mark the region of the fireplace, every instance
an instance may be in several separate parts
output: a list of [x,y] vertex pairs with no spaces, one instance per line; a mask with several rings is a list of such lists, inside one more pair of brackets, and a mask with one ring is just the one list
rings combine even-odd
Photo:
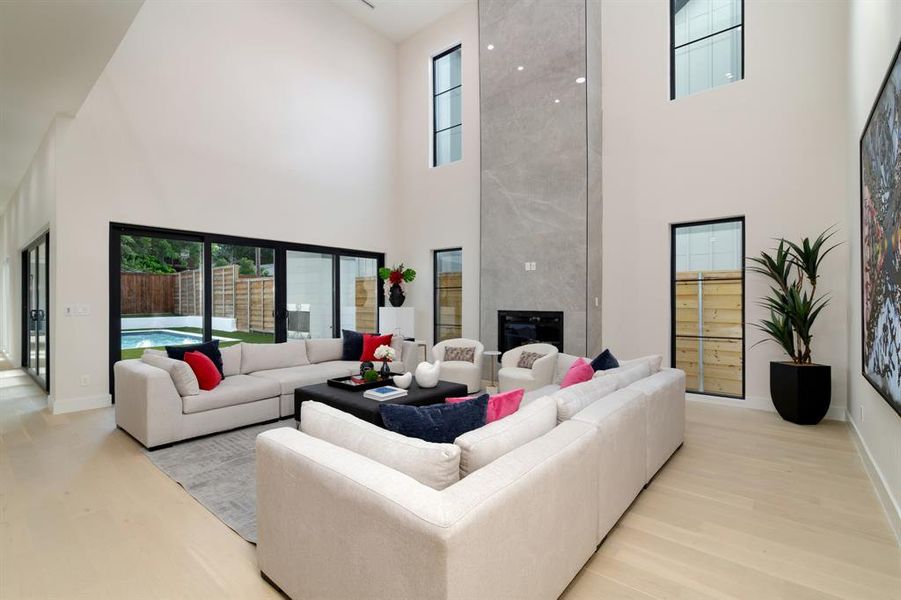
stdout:
[[551,344],[563,351],[564,332],[563,325],[563,311],[543,311],[499,310],[498,315],[498,350],[502,353],[519,346],[538,342]]

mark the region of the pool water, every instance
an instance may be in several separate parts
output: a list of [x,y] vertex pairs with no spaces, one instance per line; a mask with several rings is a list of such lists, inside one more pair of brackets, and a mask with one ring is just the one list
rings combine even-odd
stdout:
[[148,330],[126,331],[121,333],[121,349],[145,348],[193,344],[203,342],[203,337],[199,334],[190,333],[161,329]]

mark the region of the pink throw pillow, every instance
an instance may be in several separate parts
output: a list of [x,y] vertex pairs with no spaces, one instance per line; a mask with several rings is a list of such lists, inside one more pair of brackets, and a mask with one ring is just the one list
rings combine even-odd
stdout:
[[[516,412],[520,406],[525,390],[522,388],[489,396],[489,398],[486,415],[486,424],[493,422]],[[456,403],[471,400],[481,396],[470,396],[472,397],[446,398],[445,403]]]
[[580,358],[573,362],[564,377],[561,383],[561,389],[583,382],[590,381],[594,375],[594,371],[590,364],[582,358]]

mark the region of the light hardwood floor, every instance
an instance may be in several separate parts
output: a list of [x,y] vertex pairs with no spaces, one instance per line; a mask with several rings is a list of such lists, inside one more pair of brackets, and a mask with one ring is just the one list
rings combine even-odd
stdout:
[[[770,413],[689,403],[686,443],[636,502],[563,596],[568,600],[605,599],[805,599],[820,598],[901,599],[901,552],[894,540],[844,424],[829,422],[813,428],[791,426]],[[48,413],[44,398],[26,375],[8,368],[0,376],[0,598],[199,598],[279,598],[279,594],[259,578],[253,547],[227,528],[147,460],[135,442],[115,428],[112,408],[55,416]]]

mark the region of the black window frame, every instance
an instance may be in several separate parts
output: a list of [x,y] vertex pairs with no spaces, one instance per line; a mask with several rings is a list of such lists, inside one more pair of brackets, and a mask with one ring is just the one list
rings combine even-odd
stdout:
[[[675,25],[676,5],[683,0],[669,0],[670,18],[670,101],[676,100],[676,61],[675,63],[676,50],[735,29],[740,28],[741,38],[741,77],[729,83],[745,79],[745,0],[739,0],[741,3],[741,21],[740,23],[709,34],[697,39],[676,46],[675,39]],[[686,4],[690,0],[686,0],[682,4]]]
[[[746,341],[746,270],[745,266],[746,256],[746,220],[744,215],[740,216],[727,217],[687,222],[671,223],[670,228],[670,250],[671,254],[670,279],[670,366],[676,369],[676,272],[676,261],[677,257],[676,242],[676,234],[678,229],[705,225],[713,225],[725,223],[741,223],[741,286],[742,306],[741,325],[742,335],[741,339],[742,351],[742,388],[740,396],[715,392],[703,391],[689,391],[688,393],[739,400],[746,400],[746,383],[747,378],[746,365],[747,354]],[[699,356],[699,360],[703,360],[703,356]]]
[[[219,234],[110,222],[109,255],[109,392],[114,396],[114,364],[121,359],[121,236],[126,235],[154,237],[203,243],[203,341],[212,340],[213,297],[211,247],[213,243],[257,247],[273,250],[275,297],[275,330],[272,343],[287,342],[287,318],[286,259],[288,251],[294,251],[327,254],[332,256],[333,289],[332,300],[332,338],[340,337],[341,298],[340,293],[340,257],[368,258],[377,260],[377,268],[385,267],[385,253],[381,252]],[[377,307],[384,306],[384,290],[382,285],[377,285]]]
[[439,322],[439,291],[443,289],[456,289],[454,288],[439,287],[439,274],[438,263],[440,254],[450,252],[459,252],[461,259],[461,283],[459,288],[461,291],[461,311],[460,334],[462,337],[462,292],[463,288],[462,281],[462,275],[463,271],[462,262],[463,247],[451,247],[439,249],[433,251],[433,295],[433,345],[439,343],[439,339],[438,332],[441,325]]
[[[51,240],[50,231],[47,230],[28,243],[21,251],[21,356],[20,363],[25,373],[31,377],[39,387],[49,394],[51,390],[50,368],[51,364],[51,336],[50,273],[51,268],[50,257],[50,248]],[[45,311],[44,320],[45,357],[43,370],[30,364],[30,317],[28,313],[29,300],[28,277],[35,267],[30,264],[29,255],[32,249],[38,249],[44,243],[45,258],[44,281],[35,289],[36,293],[43,291]],[[39,262],[41,256],[37,256]]]
[[[437,157],[437,138],[439,133],[458,127],[462,130],[462,116],[459,124],[453,125],[439,130],[437,123],[437,105],[438,97],[451,92],[456,89],[462,89],[463,84],[462,79],[462,42],[432,57],[431,69],[432,89],[432,159],[431,164],[433,168],[442,166],[456,162],[461,159],[454,160],[444,163],[438,164]],[[461,75],[459,84],[436,94],[436,66],[438,61],[442,58],[459,50],[461,54]]]

